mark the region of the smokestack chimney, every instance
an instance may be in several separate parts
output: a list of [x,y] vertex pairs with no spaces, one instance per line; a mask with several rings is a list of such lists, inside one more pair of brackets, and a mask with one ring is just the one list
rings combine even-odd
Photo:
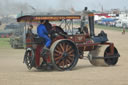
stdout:
[[89,13],[88,17],[89,21],[90,33],[91,38],[92,37],[95,36],[94,29],[94,14],[93,13]]

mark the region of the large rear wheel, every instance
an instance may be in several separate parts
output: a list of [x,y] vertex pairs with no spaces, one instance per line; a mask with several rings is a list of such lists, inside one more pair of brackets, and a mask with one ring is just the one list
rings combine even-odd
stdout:
[[78,51],[74,43],[69,40],[59,40],[55,42],[54,41],[53,46],[52,44],[50,51],[51,49],[51,51],[52,57],[51,55],[52,62],[54,66],[57,70],[70,70],[77,64],[78,58]]

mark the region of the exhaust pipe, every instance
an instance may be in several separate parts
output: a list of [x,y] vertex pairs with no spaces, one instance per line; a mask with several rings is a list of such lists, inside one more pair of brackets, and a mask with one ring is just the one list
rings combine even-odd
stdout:
[[93,37],[95,36],[94,29],[94,14],[93,13],[89,13],[88,17],[89,23],[90,32],[90,36]]

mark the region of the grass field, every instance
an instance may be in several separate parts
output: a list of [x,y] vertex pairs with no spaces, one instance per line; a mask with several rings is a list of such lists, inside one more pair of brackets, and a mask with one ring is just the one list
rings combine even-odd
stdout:
[[[95,24],[95,28],[104,29],[113,30],[122,31],[124,29],[122,28],[113,27],[100,25]],[[128,29],[125,29],[126,32],[128,32]]]
[[9,39],[10,38],[0,38],[0,48],[10,48]]

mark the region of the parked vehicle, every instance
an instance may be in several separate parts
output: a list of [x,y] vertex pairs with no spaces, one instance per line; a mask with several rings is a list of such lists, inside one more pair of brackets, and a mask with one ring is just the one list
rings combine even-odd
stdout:
[[117,21],[115,26],[118,27],[123,27],[123,23],[119,20]]
[[15,29],[13,29],[12,35],[10,37],[10,43],[11,47],[16,49],[17,48],[24,48],[25,39],[24,41],[25,37],[24,28],[24,25],[20,25],[16,26],[15,24]]
[[116,20],[116,25],[114,26],[119,27],[124,28],[122,27],[128,28],[128,21],[126,20],[118,20],[117,22]]

